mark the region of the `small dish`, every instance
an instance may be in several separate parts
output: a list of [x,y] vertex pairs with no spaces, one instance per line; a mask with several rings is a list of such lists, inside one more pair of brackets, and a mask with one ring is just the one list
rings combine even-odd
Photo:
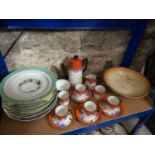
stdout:
[[97,110],[97,106],[95,102],[91,101],[86,101],[84,104],[84,111],[87,113],[85,114],[91,115],[89,114],[94,114]]
[[65,118],[61,119],[58,119],[56,116],[54,111],[53,110],[49,116],[49,122],[52,127],[56,129],[63,130],[61,129],[66,129],[68,127],[74,122],[75,118],[73,109],[69,106],[67,106],[68,110],[68,114]]
[[88,125],[94,125],[101,121],[102,117],[102,112],[99,106],[98,107],[97,111],[93,114],[89,114],[89,116],[85,111],[83,107],[84,107],[84,104],[82,103],[77,107],[76,111],[76,115],[78,120],[81,124]]
[[56,87],[58,91],[69,91],[69,89],[71,85],[69,81],[64,79],[60,79],[56,81]]
[[66,91],[60,91],[58,95],[58,100],[59,104],[66,105],[67,106],[68,105],[70,100],[69,99],[69,93]]

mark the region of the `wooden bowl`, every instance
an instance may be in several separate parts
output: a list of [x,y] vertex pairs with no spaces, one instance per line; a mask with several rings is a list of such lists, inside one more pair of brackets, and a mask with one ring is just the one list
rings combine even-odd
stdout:
[[130,98],[141,98],[146,96],[149,94],[151,87],[150,83],[143,75],[136,71],[132,69],[130,69],[123,67],[113,67],[111,68],[106,70],[103,75],[103,78],[106,84],[111,90],[120,95],[123,96]]

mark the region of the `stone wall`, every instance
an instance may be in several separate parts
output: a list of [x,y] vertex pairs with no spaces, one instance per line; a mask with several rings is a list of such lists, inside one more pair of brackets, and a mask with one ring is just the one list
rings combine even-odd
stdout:
[[80,55],[82,58],[87,57],[89,61],[88,71],[91,72],[102,71],[106,61],[111,61],[115,65],[119,65],[120,61],[121,61],[122,55],[126,48],[128,41],[130,37],[130,32],[128,31],[70,31],[63,31],[59,32],[53,31],[40,32],[36,31],[26,31],[21,37],[16,44],[9,54],[6,59],[7,65],[8,63],[9,70],[13,70],[29,66],[35,66],[47,69],[50,69],[52,65],[59,67],[61,63],[68,58],[76,54]]
[[[131,32],[127,30],[104,31],[84,30],[79,31],[24,31],[24,32],[9,53],[6,58],[6,62],[10,71],[29,66],[34,66],[44,68],[49,70],[53,66],[60,67],[61,62],[65,61],[70,57],[76,54],[80,55],[82,58],[87,57],[89,61],[88,68],[87,72],[102,72],[106,65],[116,66],[120,64],[123,54],[128,44],[128,42],[131,36]],[[154,28],[155,24],[155,20],[151,20],[147,29],[138,49],[135,57],[131,67],[140,70],[145,61],[147,54],[150,50],[154,48],[155,34],[155,30]],[[5,47],[7,50],[7,40],[3,39],[3,32],[0,32],[0,48],[5,50]],[[16,32],[10,32],[10,35],[5,38],[12,40],[11,35]]]
[[6,30],[0,30],[0,50],[1,50],[3,55],[5,55],[11,47],[14,42],[19,36],[21,33],[21,31],[9,30],[10,31]]

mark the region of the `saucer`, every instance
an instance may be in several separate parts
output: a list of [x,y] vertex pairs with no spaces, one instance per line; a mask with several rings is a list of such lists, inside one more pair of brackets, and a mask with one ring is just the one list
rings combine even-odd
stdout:
[[100,108],[99,109],[98,111],[93,114],[87,115],[89,114],[85,114],[87,113],[85,112],[83,107],[83,103],[79,105],[76,110],[76,114],[77,118],[79,121],[81,123],[85,125],[94,125],[101,121],[102,117],[102,112]]
[[75,120],[74,113],[73,109],[69,106],[67,106],[69,111],[67,116],[65,117],[67,118],[59,119],[57,118],[54,112],[56,110],[53,110],[51,114],[49,116],[49,121],[50,125],[54,128],[62,130],[60,129],[64,129],[70,126],[73,122]]

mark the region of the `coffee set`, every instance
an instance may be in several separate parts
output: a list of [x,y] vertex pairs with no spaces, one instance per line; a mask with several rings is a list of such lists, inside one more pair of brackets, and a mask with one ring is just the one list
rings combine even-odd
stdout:
[[108,117],[116,117],[122,114],[122,109],[121,102],[119,98],[115,96],[109,95],[106,92],[106,88],[102,85],[97,85],[97,80],[96,75],[92,74],[86,76],[89,77],[95,77],[95,80],[93,86],[88,83],[91,82],[86,79],[88,78],[82,78],[84,79],[84,83],[80,83],[75,85],[71,84],[68,80],[64,79],[60,79],[56,81],[56,87],[58,91],[58,96],[57,105],[52,111],[49,116],[49,122],[52,127],[58,129],[64,129],[70,126],[74,121],[76,119],[82,124],[87,126],[96,124],[102,120],[103,116],[104,115]]
[[[103,116],[113,118],[122,115],[123,111],[123,104],[120,98],[116,96],[107,93],[107,90],[104,85],[98,84],[97,77],[95,74],[84,75],[84,72],[87,68],[88,61],[85,57],[83,60],[76,55],[69,60],[68,65],[68,70],[62,63],[64,74],[67,79],[58,79],[57,75],[54,72],[43,69],[32,67],[20,69],[11,73],[3,79],[0,85],[0,94],[2,98],[2,106],[3,110],[7,116],[13,119],[20,121],[30,121],[38,119],[48,114],[49,114],[49,123],[53,128],[60,129],[64,129],[68,127],[73,123],[76,118],[81,124],[88,125],[92,125],[96,124],[102,120]],[[144,76],[137,72],[123,67],[113,67],[106,70],[103,75],[103,79],[106,85],[112,90],[119,95],[131,98],[138,98],[142,97],[147,96],[150,90],[150,83]]]

